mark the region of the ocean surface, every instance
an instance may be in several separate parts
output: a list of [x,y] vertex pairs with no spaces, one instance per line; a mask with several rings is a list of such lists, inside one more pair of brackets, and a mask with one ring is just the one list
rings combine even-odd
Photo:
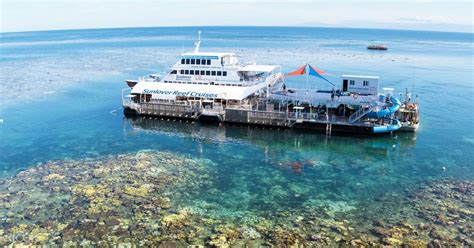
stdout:
[[[23,170],[54,160],[99,160],[107,156],[148,151],[168,152],[189,158],[205,160],[212,164],[203,169],[211,175],[212,188],[200,188],[173,202],[179,207],[187,207],[204,216],[232,221],[250,215],[265,216],[278,211],[296,212],[308,206],[326,206],[334,212],[342,213],[359,210],[358,219],[370,218],[370,207],[376,208],[380,197],[389,194],[398,196],[409,195],[411,190],[436,180],[474,180],[474,127],[473,34],[386,30],[328,28],[234,27],[184,27],[180,28],[136,28],[0,33],[0,178],[9,179]],[[282,65],[282,72],[291,72],[307,62],[329,73],[328,78],[337,84],[341,84],[340,74],[380,75],[380,87],[392,87],[402,93],[407,88],[420,98],[421,124],[417,133],[399,133],[378,137],[334,135],[328,138],[324,134],[234,126],[219,126],[139,118],[129,119],[124,117],[121,106],[121,89],[126,87],[124,81],[151,73],[164,74],[179,58],[182,52],[192,51],[198,30],[202,30],[201,51],[236,52],[241,62]],[[365,46],[379,42],[388,46],[389,51],[368,51]],[[331,85],[316,79],[310,79],[310,88],[329,89]],[[289,87],[304,87],[307,79],[295,77],[288,82]]]

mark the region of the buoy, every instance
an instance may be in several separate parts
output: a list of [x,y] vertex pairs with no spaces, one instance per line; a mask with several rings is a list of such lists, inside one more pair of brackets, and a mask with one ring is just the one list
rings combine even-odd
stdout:
[[446,169],[446,167],[443,166],[442,169],[444,172]]

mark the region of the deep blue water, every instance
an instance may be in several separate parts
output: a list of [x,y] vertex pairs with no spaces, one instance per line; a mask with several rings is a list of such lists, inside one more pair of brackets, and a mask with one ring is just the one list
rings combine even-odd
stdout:
[[[334,202],[366,202],[384,192],[398,191],[401,185],[417,185],[434,178],[447,177],[474,179],[473,50],[473,34],[386,30],[314,28],[222,27],[150,28],[75,30],[0,34],[1,96],[0,123],[0,173],[2,177],[13,175],[20,170],[45,161],[69,158],[76,159],[131,152],[146,149],[176,152],[199,158],[206,158],[215,163],[216,184],[221,194],[209,195],[205,191],[196,193],[197,199],[218,205],[217,211],[258,209],[265,195],[275,186],[287,189],[295,185],[304,189],[303,196],[288,202],[287,197],[273,199],[278,205],[292,207],[307,203],[312,195]],[[177,61],[182,51],[190,51],[198,29],[203,31],[202,51],[229,51],[241,54],[241,60],[282,65],[283,72],[288,72],[308,62],[330,73],[329,79],[338,84],[340,74],[378,75],[382,78],[380,88],[391,86],[401,92],[406,88],[413,89],[420,99],[421,113],[421,126],[417,134],[397,133],[393,136],[373,137],[360,137],[326,136],[322,134],[228,126],[221,127],[144,119],[132,120],[123,117],[120,96],[124,80],[155,72],[164,72]],[[390,47],[387,52],[366,51],[365,46],[373,43],[382,43]],[[298,77],[288,82],[291,88],[301,86],[306,80]],[[306,164],[301,174],[292,170],[291,164],[297,162]],[[329,86],[312,78],[311,87],[322,88]]]

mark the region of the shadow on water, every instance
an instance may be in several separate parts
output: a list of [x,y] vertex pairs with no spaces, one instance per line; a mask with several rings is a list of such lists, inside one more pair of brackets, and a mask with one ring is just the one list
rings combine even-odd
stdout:
[[339,134],[328,136],[319,132],[314,132],[301,130],[267,127],[227,124],[223,124],[208,122],[199,122],[183,120],[178,120],[136,116],[132,117],[124,117],[124,128],[133,131],[148,131],[173,135],[196,138],[204,140],[217,142],[232,141],[238,141],[270,146],[274,145],[279,146],[283,145],[285,148],[310,149],[315,145],[326,144],[336,141],[350,139],[356,142],[363,142],[375,150],[385,150],[400,146],[406,147],[416,145],[416,134],[410,133],[397,133],[393,135],[374,136],[355,134]]
[[420,175],[418,170],[413,171],[416,161],[410,161],[410,156],[405,156],[416,143],[416,135],[403,133],[392,136],[376,137],[356,137],[336,136],[328,137],[322,134],[301,131],[283,130],[245,126],[205,124],[204,123],[155,119],[147,117],[124,118],[124,129],[130,133],[146,132],[151,135],[170,135],[191,140],[202,147],[199,153],[194,155],[212,160],[215,164],[208,169],[212,177],[212,187],[195,192],[188,192],[190,196],[182,201],[183,206],[193,205],[199,209],[211,209],[212,215],[232,215],[238,211],[266,212],[270,209],[275,210],[285,210],[327,203],[343,208],[351,209],[353,205],[373,200],[381,195],[391,191],[398,192],[400,184],[408,185],[425,180],[428,173]]

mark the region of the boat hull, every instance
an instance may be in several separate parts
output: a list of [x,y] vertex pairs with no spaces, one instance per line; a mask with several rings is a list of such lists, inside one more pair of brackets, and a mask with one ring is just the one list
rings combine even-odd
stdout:
[[281,129],[288,129],[322,133],[345,135],[383,135],[388,133],[375,133],[372,126],[364,125],[354,125],[331,123],[326,123],[306,121],[298,123],[291,124],[287,122],[281,122],[277,124],[270,122],[266,122],[262,121],[258,122],[243,121],[234,119],[235,120],[227,120],[223,117],[219,118],[215,116],[201,116],[197,117],[189,116],[188,117],[167,115],[166,114],[142,113],[141,114],[134,110],[129,108],[124,108],[124,113],[126,117],[132,118],[138,116],[168,120],[178,120],[197,121],[205,123],[210,123],[231,125],[248,126]]

